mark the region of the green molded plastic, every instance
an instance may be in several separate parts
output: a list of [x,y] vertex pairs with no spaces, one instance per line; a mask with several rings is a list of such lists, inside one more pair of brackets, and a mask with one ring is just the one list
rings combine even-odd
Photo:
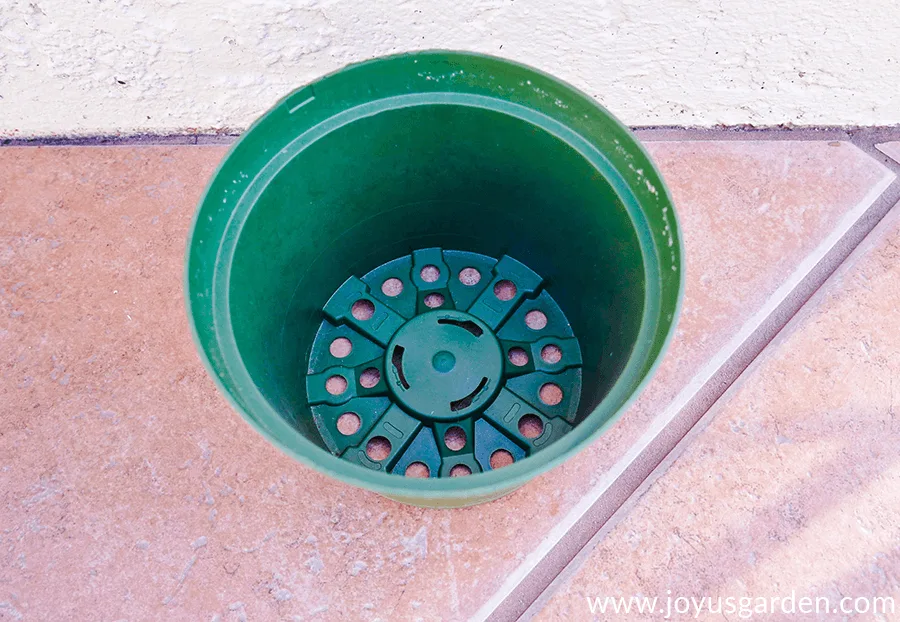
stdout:
[[[193,222],[186,259],[186,300],[194,337],[209,372],[234,407],[271,442],[306,464],[336,478],[408,503],[439,507],[468,505],[498,498],[583,449],[615,420],[648,382],[673,332],[683,291],[682,246],[672,201],[653,163],[630,132],[589,97],[561,81],[526,66],[482,55],[439,51],[387,57],[349,66],[287,96],[253,125],[231,149],[210,182]],[[469,477],[412,478],[366,467],[334,454],[312,415],[307,374],[314,361],[313,342],[324,316],[342,317],[343,309],[328,309],[335,293],[369,296],[376,311],[385,307],[379,288],[354,277],[381,267],[412,276],[402,261],[419,262],[418,254],[438,248],[516,260],[529,272],[518,274],[526,300],[541,301],[542,289],[526,287],[531,274],[540,280],[566,317],[581,351],[581,373],[581,399],[573,413],[562,408],[546,415],[564,418],[571,429],[553,430],[546,447],[503,468],[479,472],[484,454],[474,427],[480,421],[521,444],[516,426],[505,418],[522,393],[516,383],[544,369],[509,377],[473,426]],[[385,386],[367,388],[355,383],[354,409],[363,421],[389,420],[430,465],[437,465],[442,451],[423,435],[421,422],[382,393]],[[404,323],[424,313],[425,300],[412,291],[367,337],[370,343],[341,364],[352,379],[374,365],[383,384],[389,373],[380,354]],[[521,337],[516,308],[475,311],[485,301],[475,298],[466,306],[505,346],[519,342],[534,362],[537,345]],[[446,250],[447,277],[465,268]],[[360,448],[368,431],[340,442]],[[460,282],[447,278],[445,295],[454,296]],[[359,332],[347,322],[332,329]],[[325,407],[344,408],[321,395]]]
[[[582,386],[580,347],[562,310],[542,286],[543,280],[521,263],[505,255],[499,261],[477,253],[429,248],[383,264],[362,277],[349,277],[324,306],[324,318],[312,343],[307,378],[307,393],[310,410],[326,447],[334,454],[373,470],[398,474],[417,473],[419,477],[445,477],[461,465],[473,472],[486,472],[501,464],[505,466],[545,449],[573,428]],[[556,395],[541,394],[547,384],[557,391]],[[338,380],[329,391],[328,382]]]

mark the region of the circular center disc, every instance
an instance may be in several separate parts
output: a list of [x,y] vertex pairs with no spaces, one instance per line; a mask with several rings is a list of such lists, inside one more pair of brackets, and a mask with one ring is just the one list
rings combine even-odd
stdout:
[[500,386],[503,368],[502,350],[496,337],[482,321],[467,313],[449,310],[438,310],[416,316],[397,331],[387,348],[385,366],[388,371],[390,390],[401,405],[413,415],[429,420],[449,420],[461,418],[485,406],[492,400]]

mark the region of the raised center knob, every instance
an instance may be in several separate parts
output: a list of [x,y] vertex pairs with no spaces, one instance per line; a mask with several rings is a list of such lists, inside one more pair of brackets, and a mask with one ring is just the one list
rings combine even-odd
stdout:
[[442,350],[435,354],[432,360],[432,364],[435,370],[442,373],[446,373],[452,370],[456,363],[456,358],[450,351]]

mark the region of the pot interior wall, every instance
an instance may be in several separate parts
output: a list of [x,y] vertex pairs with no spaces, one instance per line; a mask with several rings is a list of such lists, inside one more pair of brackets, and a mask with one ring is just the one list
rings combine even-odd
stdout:
[[635,344],[644,308],[644,267],[635,226],[610,184],[583,156],[557,137],[521,119],[495,111],[461,105],[419,105],[383,112],[356,120],[325,135],[290,160],[263,191],[241,231],[230,276],[229,305],[234,333],[243,361],[258,387],[278,412],[312,440],[321,443],[306,406],[305,381],[308,354],[327,299],[344,280],[417,249],[435,246],[477,252],[497,258],[507,253],[546,278],[546,286],[566,314],[583,349],[584,381],[579,420],[596,407],[619,375]]

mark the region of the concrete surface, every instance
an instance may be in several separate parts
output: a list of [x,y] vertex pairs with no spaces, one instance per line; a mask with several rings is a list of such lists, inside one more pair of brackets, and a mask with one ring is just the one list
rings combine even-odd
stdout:
[[650,2],[639,0],[493,0],[414,2],[402,0],[304,0],[296,3],[283,0],[128,0],[117,2],[50,0],[9,0],[0,7],[0,137],[20,137],[240,131],[282,96],[295,88],[351,62],[414,49],[457,48],[493,54],[532,64],[584,89],[629,125],[892,125],[900,123],[900,55],[897,50],[900,15],[893,0],[824,3],[817,0]]

